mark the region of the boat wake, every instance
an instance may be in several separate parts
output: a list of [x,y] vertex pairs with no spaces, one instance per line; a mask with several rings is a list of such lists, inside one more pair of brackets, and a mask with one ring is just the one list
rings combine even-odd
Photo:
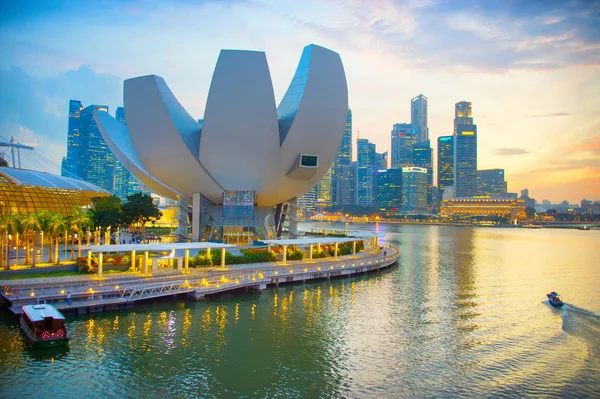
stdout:
[[562,315],[563,323],[562,327],[564,331],[574,336],[581,338],[587,342],[590,353],[590,359],[596,363],[600,363],[600,316],[594,313],[570,304],[565,303],[565,308]]

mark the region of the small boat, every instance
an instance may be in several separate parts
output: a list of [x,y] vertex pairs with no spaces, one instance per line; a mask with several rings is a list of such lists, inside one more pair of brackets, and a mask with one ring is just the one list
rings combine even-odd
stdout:
[[23,312],[20,321],[21,327],[27,337],[34,346],[44,347],[59,346],[66,345],[69,339],[67,330],[64,322],[65,318],[54,306],[47,304],[40,304],[38,305],[26,305],[22,307]]
[[552,292],[548,294],[547,295],[550,304],[555,307],[558,308],[562,309],[564,306],[564,304],[559,294],[555,292]]

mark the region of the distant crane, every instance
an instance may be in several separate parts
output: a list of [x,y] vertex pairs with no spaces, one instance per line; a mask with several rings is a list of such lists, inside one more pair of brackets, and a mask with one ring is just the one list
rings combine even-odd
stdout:
[[17,143],[13,136],[9,142],[5,141],[0,141],[0,147],[5,147],[10,148],[11,153],[12,157],[12,167],[17,169],[17,161],[18,163],[18,168],[21,168],[21,164],[20,149],[34,150],[34,147],[21,144]]

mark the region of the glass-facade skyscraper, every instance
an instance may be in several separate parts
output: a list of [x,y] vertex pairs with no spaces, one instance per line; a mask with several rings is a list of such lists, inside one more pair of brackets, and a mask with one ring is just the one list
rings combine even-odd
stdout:
[[427,169],[418,167],[404,167],[402,170],[402,205],[401,209],[403,213],[413,214],[414,213],[423,213],[427,212]]
[[428,117],[428,111],[427,98],[421,94],[411,100],[411,124],[415,130],[417,134],[417,142],[421,142],[429,140]]
[[433,153],[432,149],[430,145],[430,140],[425,140],[425,141],[418,143],[413,146],[412,156],[413,162],[413,166],[424,168],[427,170],[427,208],[431,211],[433,204],[432,198],[433,178]]
[[67,177],[80,177],[79,168],[79,159],[80,161],[79,152],[80,146],[81,112],[83,108],[81,101],[75,100],[70,100],[69,103],[68,138],[67,147],[67,153],[65,158],[63,158],[61,169],[61,175]]
[[[116,195],[123,201],[126,201],[128,196],[141,191],[147,191],[133,175],[123,166],[119,160],[115,159],[114,193]],[[124,108],[122,107],[117,107],[115,115],[115,119],[121,123],[126,124]]]
[[398,215],[400,212],[402,204],[402,168],[392,168],[387,170],[378,170],[376,173],[376,206],[383,211],[389,216]]
[[346,125],[339,151],[334,160],[331,173],[332,187],[332,201],[339,204],[341,200],[338,195],[339,179],[342,173],[342,166],[350,164],[352,161],[352,113],[351,109],[348,109]]
[[477,170],[477,184],[478,188],[477,193],[478,195],[503,196],[507,194],[507,183],[505,180],[505,176],[504,169],[490,169],[486,170]]
[[412,165],[412,148],[417,142],[418,136],[411,124],[400,123],[402,124],[394,124],[393,126],[391,142],[391,168],[398,168]]
[[357,205],[357,162],[353,162],[347,165],[342,165],[342,170],[339,183],[339,192],[340,196],[339,205]]
[[443,198],[443,193],[445,187],[454,185],[454,136],[440,136],[438,140],[437,167],[437,183],[439,198]]
[[315,188],[316,197],[317,201],[321,201],[330,206],[332,205],[332,168],[329,168],[325,174],[319,181],[316,185]]
[[93,114],[93,110],[102,110],[108,112],[108,106],[102,105],[91,105],[81,110],[81,136],[79,153],[80,161],[80,177],[84,180],[96,185],[110,192],[114,192],[115,157],[107,146],[96,124]]
[[463,101],[455,104],[454,135],[454,184],[457,197],[468,197],[477,194],[477,126],[473,123],[471,103]]
[[366,139],[362,139],[358,138],[357,143],[357,204],[363,206],[372,206],[373,200],[373,181],[376,168],[376,148],[375,144],[371,143]]

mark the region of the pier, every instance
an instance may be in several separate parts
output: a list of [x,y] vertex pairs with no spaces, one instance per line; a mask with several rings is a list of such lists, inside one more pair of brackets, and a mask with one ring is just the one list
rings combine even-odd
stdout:
[[[23,279],[3,282],[1,295],[9,304],[12,313],[19,315],[24,304],[50,303],[66,315],[73,315],[133,308],[138,301],[185,294],[190,298],[200,300],[206,297],[232,291],[247,289],[262,291],[271,286],[362,274],[387,268],[396,264],[399,254],[397,249],[390,247],[377,247],[360,253],[333,258],[311,259],[292,261],[274,262],[191,269],[184,274],[177,270],[167,274],[146,276],[139,274],[97,277],[75,276],[52,278]],[[67,293],[71,294],[72,304],[67,304]]]

